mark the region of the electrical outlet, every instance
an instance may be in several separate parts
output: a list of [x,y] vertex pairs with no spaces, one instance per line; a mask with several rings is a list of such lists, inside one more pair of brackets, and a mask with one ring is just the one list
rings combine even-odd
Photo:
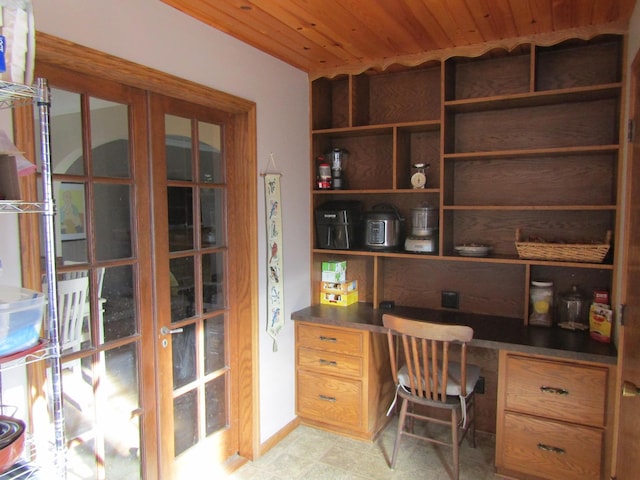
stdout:
[[459,309],[459,296],[458,292],[452,291],[441,291],[441,306],[444,308]]
[[480,376],[476,384],[474,389],[475,393],[480,394],[484,394],[485,392],[485,378],[482,376]]

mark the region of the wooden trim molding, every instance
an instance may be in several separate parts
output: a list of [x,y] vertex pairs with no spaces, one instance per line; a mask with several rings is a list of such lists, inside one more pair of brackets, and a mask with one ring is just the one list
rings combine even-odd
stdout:
[[178,98],[195,103],[216,108],[233,114],[245,114],[255,107],[255,103],[163,72],[86,47],[68,41],[42,32],[36,32],[36,62],[44,62],[70,70],[97,76],[106,80],[111,80],[148,91]]
[[329,78],[344,74],[358,75],[368,70],[384,71],[395,65],[406,67],[413,67],[434,61],[441,62],[456,56],[469,57],[478,57],[490,51],[497,49],[511,51],[525,44],[531,43],[542,46],[549,46],[557,44],[563,41],[576,38],[586,40],[605,34],[626,34],[628,30],[628,21],[617,21],[606,24],[581,27],[554,32],[535,34],[486,42],[479,44],[425,51],[420,53],[373,60],[356,65],[325,69],[323,68],[309,72],[309,79],[313,80],[324,77]]

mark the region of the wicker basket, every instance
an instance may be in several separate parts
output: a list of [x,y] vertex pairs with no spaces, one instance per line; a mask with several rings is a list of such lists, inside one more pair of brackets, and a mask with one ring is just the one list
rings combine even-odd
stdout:
[[520,229],[516,229],[516,239],[515,243],[520,259],[561,261],[574,262],[601,263],[604,259],[609,250],[611,241],[612,231],[607,231],[605,238],[604,243],[600,244],[595,243],[591,244],[573,244],[534,242],[522,242]]

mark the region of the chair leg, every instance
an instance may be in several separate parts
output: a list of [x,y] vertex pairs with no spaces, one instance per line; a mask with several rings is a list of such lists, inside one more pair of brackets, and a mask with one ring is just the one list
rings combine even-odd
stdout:
[[471,408],[471,419],[472,423],[471,426],[472,430],[471,434],[472,440],[472,444],[473,448],[476,448],[476,412],[475,397],[473,397]]
[[452,408],[451,413],[451,420],[452,438],[453,460],[453,469],[454,473],[453,478],[455,480],[459,480],[459,430],[457,410]]
[[[407,427],[406,431],[414,434],[415,417],[411,415],[408,420],[407,425]],[[413,403],[408,403],[407,409],[407,413],[409,413],[413,414],[415,412],[415,408]]]
[[398,426],[395,439],[393,452],[390,467],[392,469],[394,469],[398,454],[401,440],[402,433],[404,428],[404,424],[406,420],[406,416],[408,405],[407,399],[403,399],[398,422]]

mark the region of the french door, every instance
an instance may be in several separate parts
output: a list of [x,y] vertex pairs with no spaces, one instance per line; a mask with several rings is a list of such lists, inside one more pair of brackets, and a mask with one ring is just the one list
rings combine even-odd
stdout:
[[[59,281],[87,276],[88,292],[80,346],[63,353],[66,434],[69,448],[68,479],[185,478],[188,470],[215,472],[225,460],[237,454],[251,459],[257,450],[256,407],[257,310],[255,104],[81,47],[38,33],[40,45],[36,75],[47,78],[52,88],[52,155],[57,202]],[[33,116],[25,110],[16,111],[16,144],[33,157]],[[25,286],[40,288],[39,251],[29,247],[23,253]],[[26,246],[37,236],[38,222],[21,222],[21,239]],[[181,94],[185,102],[149,92],[150,90]],[[32,373],[37,386],[40,372]],[[29,185],[29,197],[38,195]]]
[[234,221],[227,216],[228,192],[228,176],[234,171],[228,167],[234,162],[233,139],[233,117],[225,113],[168,97],[150,95],[153,168],[153,219],[157,305],[159,384],[162,465],[164,470],[172,469],[174,478],[187,478],[187,474],[207,471],[213,475],[224,461],[238,452],[238,423],[236,365],[237,353],[231,340],[237,335],[235,313],[230,307],[230,280],[228,222]]
[[[56,206],[55,227],[59,310],[71,315],[60,315],[62,347],[62,383],[67,453],[67,479],[72,480],[126,478],[143,478],[146,470],[144,463],[147,450],[154,448],[147,435],[155,430],[153,418],[146,413],[155,395],[151,386],[153,358],[153,294],[151,285],[144,281],[152,270],[151,233],[142,220],[150,216],[147,143],[140,140],[147,136],[145,91],[39,65],[38,74],[49,79],[52,101],[50,117],[52,175]],[[70,288],[69,299],[85,299],[72,308],[60,293]]]

